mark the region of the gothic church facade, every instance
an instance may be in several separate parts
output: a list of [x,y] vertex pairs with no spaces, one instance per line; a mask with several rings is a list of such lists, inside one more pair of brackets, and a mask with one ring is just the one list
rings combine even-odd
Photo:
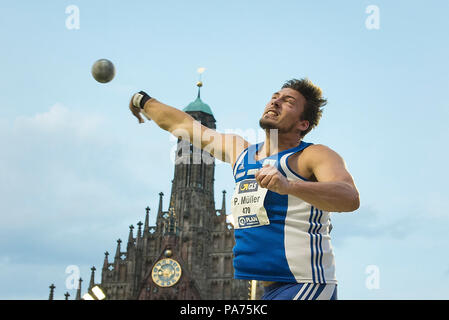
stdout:
[[[160,193],[158,209],[156,213],[156,225],[150,226],[150,208],[146,208],[145,223],[138,222],[135,236],[134,226],[130,226],[127,243],[118,240],[115,254],[112,260],[106,251],[101,274],[101,283],[95,284],[95,268],[93,268],[88,290],[98,284],[105,293],[108,299],[185,299],[189,300],[204,299],[222,299],[247,300],[249,292],[249,281],[233,279],[233,254],[234,238],[232,225],[226,221],[225,191],[223,191],[222,206],[219,210],[215,208],[214,191],[214,177],[215,163],[210,154],[194,147],[188,142],[178,139],[174,176],[167,210],[163,210],[164,194]],[[183,110],[207,127],[216,129],[216,121],[209,106],[200,99],[200,83],[198,83],[198,97]],[[81,296],[79,287],[77,297]]]

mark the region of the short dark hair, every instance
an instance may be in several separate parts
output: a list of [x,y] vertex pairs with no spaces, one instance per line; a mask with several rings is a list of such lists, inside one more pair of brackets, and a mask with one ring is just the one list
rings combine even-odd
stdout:
[[300,120],[305,120],[309,121],[309,126],[307,130],[301,132],[301,136],[304,137],[308,133],[315,127],[317,126],[322,115],[323,108],[327,103],[327,99],[322,98],[322,92],[321,88],[315,85],[307,78],[299,79],[293,79],[285,82],[282,88],[290,88],[295,90],[302,94],[306,101],[303,112],[301,116]]

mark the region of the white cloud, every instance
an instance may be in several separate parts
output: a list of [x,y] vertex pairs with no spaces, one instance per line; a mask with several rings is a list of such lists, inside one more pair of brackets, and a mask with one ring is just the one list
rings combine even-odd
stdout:
[[19,116],[14,122],[14,132],[18,134],[43,133],[48,134],[62,134],[73,135],[80,138],[94,138],[99,131],[99,127],[104,125],[105,118],[97,114],[91,113],[85,114],[71,110],[67,107],[60,103],[56,103],[46,112],[36,114],[33,116]]
[[[80,224],[87,219],[92,222],[119,216],[140,204],[143,208],[151,203],[142,203],[144,195],[157,197],[158,192],[169,183],[172,175],[172,166],[162,157],[152,157],[155,150],[160,153],[167,149],[167,143],[150,140],[148,132],[135,136],[134,132],[126,127],[126,121],[117,124],[111,119],[96,113],[76,111],[57,102],[47,111],[30,116],[21,116],[10,122],[13,126],[3,127],[0,131],[0,145],[3,155],[0,159],[0,170],[2,177],[0,184],[0,213],[3,217],[3,223],[16,228],[31,228],[39,224],[46,228],[45,224],[53,225],[62,222]],[[144,130],[133,122],[131,128]],[[155,184],[153,180],[165,182]],[[117,130],[116,126],[121,126],[121,130]],[[121,223],[119,218],[115,223]]]
[[[129,225],[144,219],[147,204],[152,208],[152,213],[156,212],[159,190],[167,194],[174,167],[168,160],[168,137],[158,129],[154,128],[137,125],[133,118],[115,119],[94,112],[84,112],[56,103],[46,111],[13,119],[0,118],[0,146],[2,153],[0,160],[0,214],[2,221],[0,225],[0,250],[4,256],[0,260],[0,266],[8,278],[18,279],[11,264],[21,264],[24,270],[38,268],[40,274],[45,274],[38,284],[32,284],[36,291],[43,290],[39,296],[45,298],[48,294],[48,286],[53,280],[52,272],[46,272],[50,264],[63,261],[68,264],[91,263],[97,266],[102,263],[104,250],[114,250],[117,238],[126,239]],[[19,293],[7,293],[0,289],[0,297],[16,297]],[[22,288],[22,298],[27,297]]]

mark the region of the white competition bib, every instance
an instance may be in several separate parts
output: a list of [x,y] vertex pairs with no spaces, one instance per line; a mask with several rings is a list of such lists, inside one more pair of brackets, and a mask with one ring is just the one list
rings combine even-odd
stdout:
[[231,206],[234,228],[238,229],[256,227],[270,224],[270,222],[264,207],[264,202],[268,189],[260,187],[255,179],[247,179],[237,182],[231,202]]

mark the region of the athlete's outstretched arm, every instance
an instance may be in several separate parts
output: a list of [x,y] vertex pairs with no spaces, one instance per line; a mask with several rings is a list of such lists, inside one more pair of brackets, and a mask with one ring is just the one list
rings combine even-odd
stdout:
[[318,182],[300,181],[288,181],[275,167],[267,166],[261,169],[256,175],[256,179],[260,186],[281,194],[289,194],[298,197],[319,209],[331,212],[349,212],[357,210],[360,204],[359,194],[352,177],[347,170],[343,159],[334,151],[324,146],[318,145],[314,145],[304,150],[303,155],[299,158],[306,163],[310,170],[316,178]]
[[137,107],[133,101],[134,95],[130,102],[129,107],[131,111],[138,119],[140,124],[144,122],[141,113],[147,118],[152,120],[161,128],[172,133],[175,136],[190,142],[196,147],[206,151],[219,160],[233,164],[237,159],[238,155],[248,146],[248,142],[238,135],[230,134],[222,134],[201,124],[188,114],[180,110],[160,102],[154,98],[150,98],[143,104],[143,108]]

